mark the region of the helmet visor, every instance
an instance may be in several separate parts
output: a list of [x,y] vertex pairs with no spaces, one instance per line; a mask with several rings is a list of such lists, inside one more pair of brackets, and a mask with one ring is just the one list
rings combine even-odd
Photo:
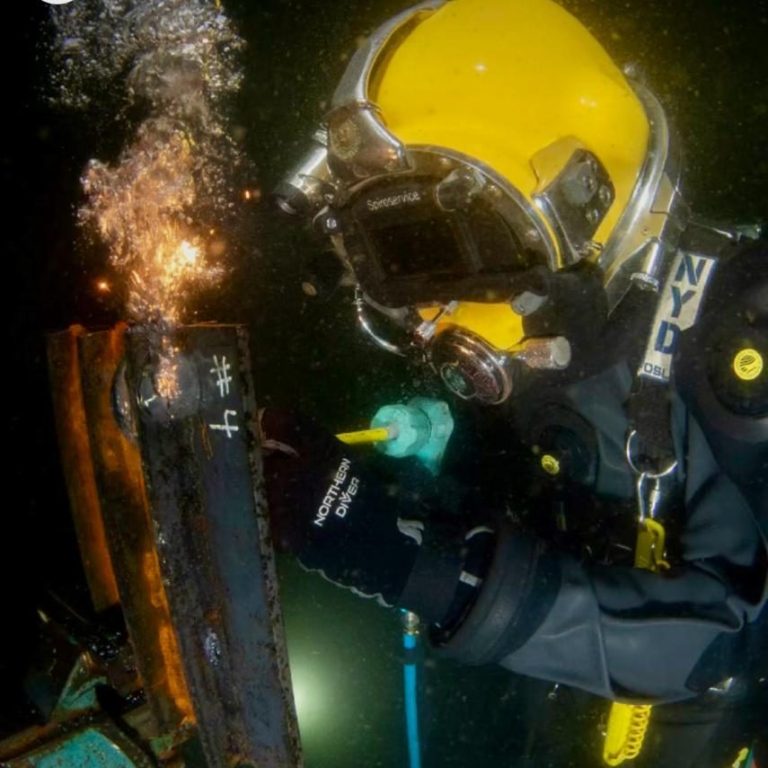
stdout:
[[391,307],[455,300],[500,301],[512,295],[517,276],[537,265],[550,265],[552,251],[546,231],[532,209],[520,197],[511,195],[476,170],[456,163],[443,174],[400,174],[390,177],[380,177],[360,185],[350,195],[347,204],[337,210],[347,256],[363,289],[378,302]]

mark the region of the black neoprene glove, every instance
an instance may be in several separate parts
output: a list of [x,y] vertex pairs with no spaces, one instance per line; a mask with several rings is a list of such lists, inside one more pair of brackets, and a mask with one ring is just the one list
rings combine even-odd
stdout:
[[465,562],[478,559],[469,556],[462,527],[425,521],[426,514],[412,494],[405,493],[396,485],[386,485],[368,471],[356,453],[311,419],[275,409],[265,409],[260,419],[266,491],[273,534],[278,548],[294,554],[307,569],[320,571],[326,578],[365,596],[377,596],[388,606],[403,606],[420,614],[427,622],[440,623],[461,611],[480,581],[464,572]]

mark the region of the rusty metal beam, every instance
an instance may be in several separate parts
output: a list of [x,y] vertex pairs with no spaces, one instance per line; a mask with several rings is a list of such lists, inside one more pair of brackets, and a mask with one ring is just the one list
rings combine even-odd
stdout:
[[[123,613],[132,643],[136,663],[154,719],[152,730],[156,736],[179,731],[194,724],[194,714],[180,662],[178,646],[163,585],[146,496],[140,456],[137,446],[123,432],[116,421],[112,393],[117,370],[124,357],[124,341],[127,325],[121,324],[110,330],[92,333],[77,332],[77,375],[80,380],[83,413],[91,455],[80,454],[77,459],[91,467],[98,492],[100,510]],[[95,541],[87,546],[103,546]]]
[[174,369],[178,390],[169,397],[159,382],[157,339],[136,330],[128,333],[126,349],[128,388],[135,393],[135,418],[152,521],[163,579],[198,728],[198,736],[209,768],[290,768],[302,764],[272,555],[261,493],[259,448],[253,429],[255,410],[245,330],[235,326],[193,326],[180,329],[164,343],[175,350]]
[[100,611],[118,603],[119,597],[105,532],[93,465],[82,388],[78,355],[78,338],[86,334],[83,326],[72,326],[66,331],[50,335],[47,341],[49,373],[60,452],[60,458],[67,489],[82,561],[94,608]]
[[[196,743],[201,753],[192,762],[211,768],[297,768],[302,762],[272,553],[262,493],[259,446],[254,431],[255,406],[245,330],[236,326],[192,326],[164,337],[156,330],[121,326],[92,334],[78,327],[49,338],[49,358],[65,468],[95,604],[104,607],[114,601],[116,586],[151,715],[142,731],[161,752],[173,755]],[[159,349],[174,350],[171,368],[165,367]]]

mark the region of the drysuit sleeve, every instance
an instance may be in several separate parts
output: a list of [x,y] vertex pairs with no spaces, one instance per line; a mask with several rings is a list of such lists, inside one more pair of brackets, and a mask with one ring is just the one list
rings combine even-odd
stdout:
[[634,700],[671,701],[690,697],[740,671],[740,665],[747,663],[751,637],[762,623],[765,637],[767,555],[765,525],[764,493],[756,503],[749,503],[730,479],[719,470],[700,428],[692,420],[689,427],[685,500],[687,518],[682,538],[683,564],[661,574],[632,568],[583,564],[569,556],[547,550],[543,542],[507,530],[499,534],[494,558],[474,607],[443,647],[444,652],[468,663],[496,662],[512,671],[585,689],[605,697]]

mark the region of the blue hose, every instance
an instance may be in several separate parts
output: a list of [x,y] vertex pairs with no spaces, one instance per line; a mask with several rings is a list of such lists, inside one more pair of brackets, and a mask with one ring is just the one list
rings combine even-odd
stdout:
[[418,635],[404,632],[403,637],[403,643],[406,654],[404,665],[404,689],[407,742],[410,768],[421,768],[421,748],[419,734],[417,697],[417,667],[414,659],[418,641]]

